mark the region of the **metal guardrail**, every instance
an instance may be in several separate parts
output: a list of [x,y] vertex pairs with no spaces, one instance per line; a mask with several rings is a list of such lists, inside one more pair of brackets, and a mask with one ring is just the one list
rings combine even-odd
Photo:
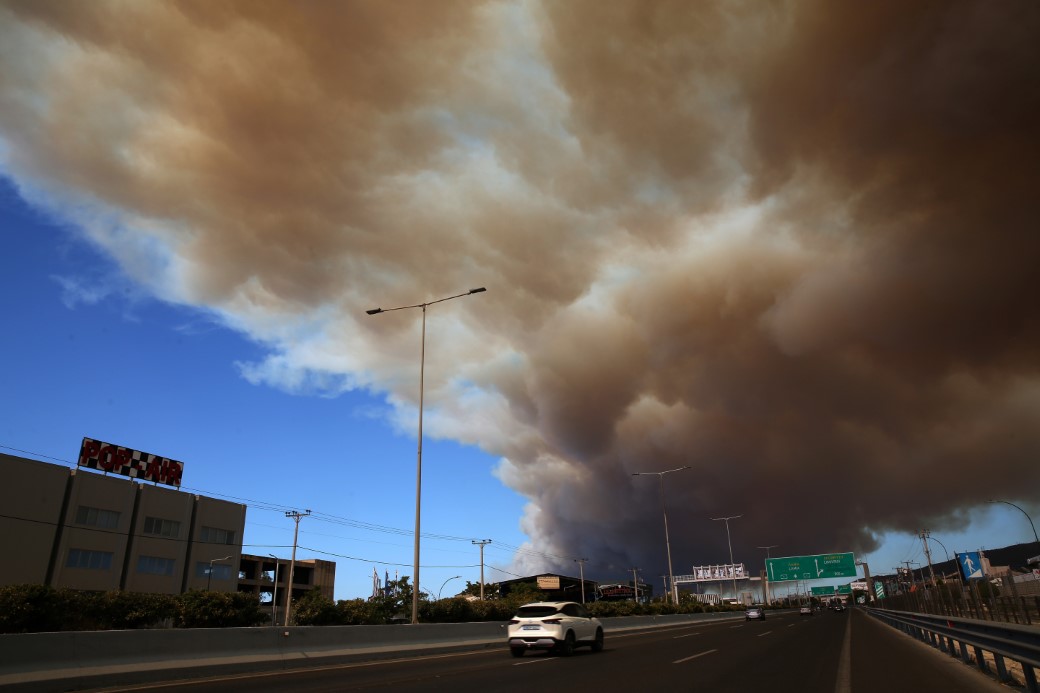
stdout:
[[[1036,670],[1040,665],[1040,628],[1007,623],[871,608],[866,608],[867,613],[892,626],[954,657],[958,657],[966,663],[971,664],[973,655],[977,667],[983,672],[994,676],[1002,682],[1013,682],[1012,678],[1008,672],[1006,660],[1012,660],[1021,666],[1027,690],[1031,693],[1039,693]],[[993,658],[995,671],[991,670],[984,653],[989,653]]]

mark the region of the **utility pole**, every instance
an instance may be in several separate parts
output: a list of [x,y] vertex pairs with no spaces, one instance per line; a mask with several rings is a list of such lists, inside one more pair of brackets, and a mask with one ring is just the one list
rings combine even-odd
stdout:
[[916,579],[912,567],[911,568],[912,561],[903,561],[906,565],[906,569],[910,576],[911,592],[916,588]]
[[284,512],[286,517],[291,518],[295,521],[294,540],[287,587],[287,593],[284,626],[288,627],[290,623],[291,608],[293,592],[294,572],[300,518],[311,515],[311,510],[307,509],[302,513],[295,511]]
[[926,554],[933,590],[937,585],[932,563],[930,551],[927,540],[930,536],[930,530],[920,530],[920,535],[922,539],[924,548]]
[[480,581],[480,601],[484,600],[484,546],[493,542],[489,539],[484,540],[475,540],[471,541],[472,544],[479,545],[480,549],[480,560],[481,564]]
[[581,558],[579,559],[574,559],[575,562],[579,564],[580,575],[581,583],[581,596],[582,604],[585,604],[585,595],[584,584],[583,567],[584,563],[588,561],[588,558]]
[[638,589],[638,583],[637,572],[641,569],[637,567],[632,567],[634,594],[634,602],[638,603],[638,598],[639,594]]

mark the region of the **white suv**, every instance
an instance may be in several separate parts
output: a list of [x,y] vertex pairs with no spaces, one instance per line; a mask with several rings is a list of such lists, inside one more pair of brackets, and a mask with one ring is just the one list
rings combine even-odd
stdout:
[[595,652],[603,651],[604,637],[601,621],[589,614],[583,606],[575,602],[536,602],[521,606],[507,627],[509,648],[513,656],[521,658],[527,649],[551,649],[565,656],[570,655],[576,646],[587,645]]

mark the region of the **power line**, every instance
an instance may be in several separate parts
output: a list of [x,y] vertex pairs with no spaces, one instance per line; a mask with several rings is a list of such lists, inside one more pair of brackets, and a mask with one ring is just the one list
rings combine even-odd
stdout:
[[[349,527],[360,530],[399,536],[413,536],[415,531],[340,516],[319,511],[312,511],[311,518],[329,524]],[[251,509],[282,513],[291,512],[297,507],[187,486],[180,486],[178,490],[197,493],[208,496],[236,501]],[[565,563],[572,561],[574,557],[545,552],[510,544],[496,539],[493,548],[509,551],[514,555],[544,558],[550,561]],[[65,463],[75,470],[78,466],[73,461],[0,444],[1,448]],[[459,542],[470,542],[471,538],[446,534],[428,533],[422,532],[421,537],[426,539]],[[320,535],[304,530],[305,534],[321,536],[348,541],[365,541],[367,540],[331,535]],[[381,565],[399,565],[394,563],[369,559],[351,559],[375,562]],[[274,529],[280,528],[270,525],[260,525],[250,522],[250,527],[262,526]],[[592,566],[609,567],[592,561]]]

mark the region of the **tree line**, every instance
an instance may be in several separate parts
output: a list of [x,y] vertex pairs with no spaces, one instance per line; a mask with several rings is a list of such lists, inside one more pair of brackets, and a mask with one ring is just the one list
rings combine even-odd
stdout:
[[[153,628],[209,628],[262,626],[271,623],[270,606],[260,602],[254,593],[195,591],[175,595],[149,594],[119,591],[87,592],[41,585],[13,585],[0,587],[0,633],[15,633]],[[292,603],[293,624],[298,626],[369,625],[410,622],[412,591],[409,577],[390,581],[379,595],[370,598],[333,601],[315,588]],[[549,597],[533,583],[516,585],[505,595],[501,595],[497,585],[485,585],[485,600],[472,599],[479,591],[479,584],[469,583],[459,596],[432,600],[427,593],[420,591],[419,620],[426,623],[450,623],[488,621],[508,621],[522,604],[545,600]],[[665,602],[602,601],[585,604],[591,614],[601,617],[715,611],[728,609],[700,603],[682,592],[678,606]]]

